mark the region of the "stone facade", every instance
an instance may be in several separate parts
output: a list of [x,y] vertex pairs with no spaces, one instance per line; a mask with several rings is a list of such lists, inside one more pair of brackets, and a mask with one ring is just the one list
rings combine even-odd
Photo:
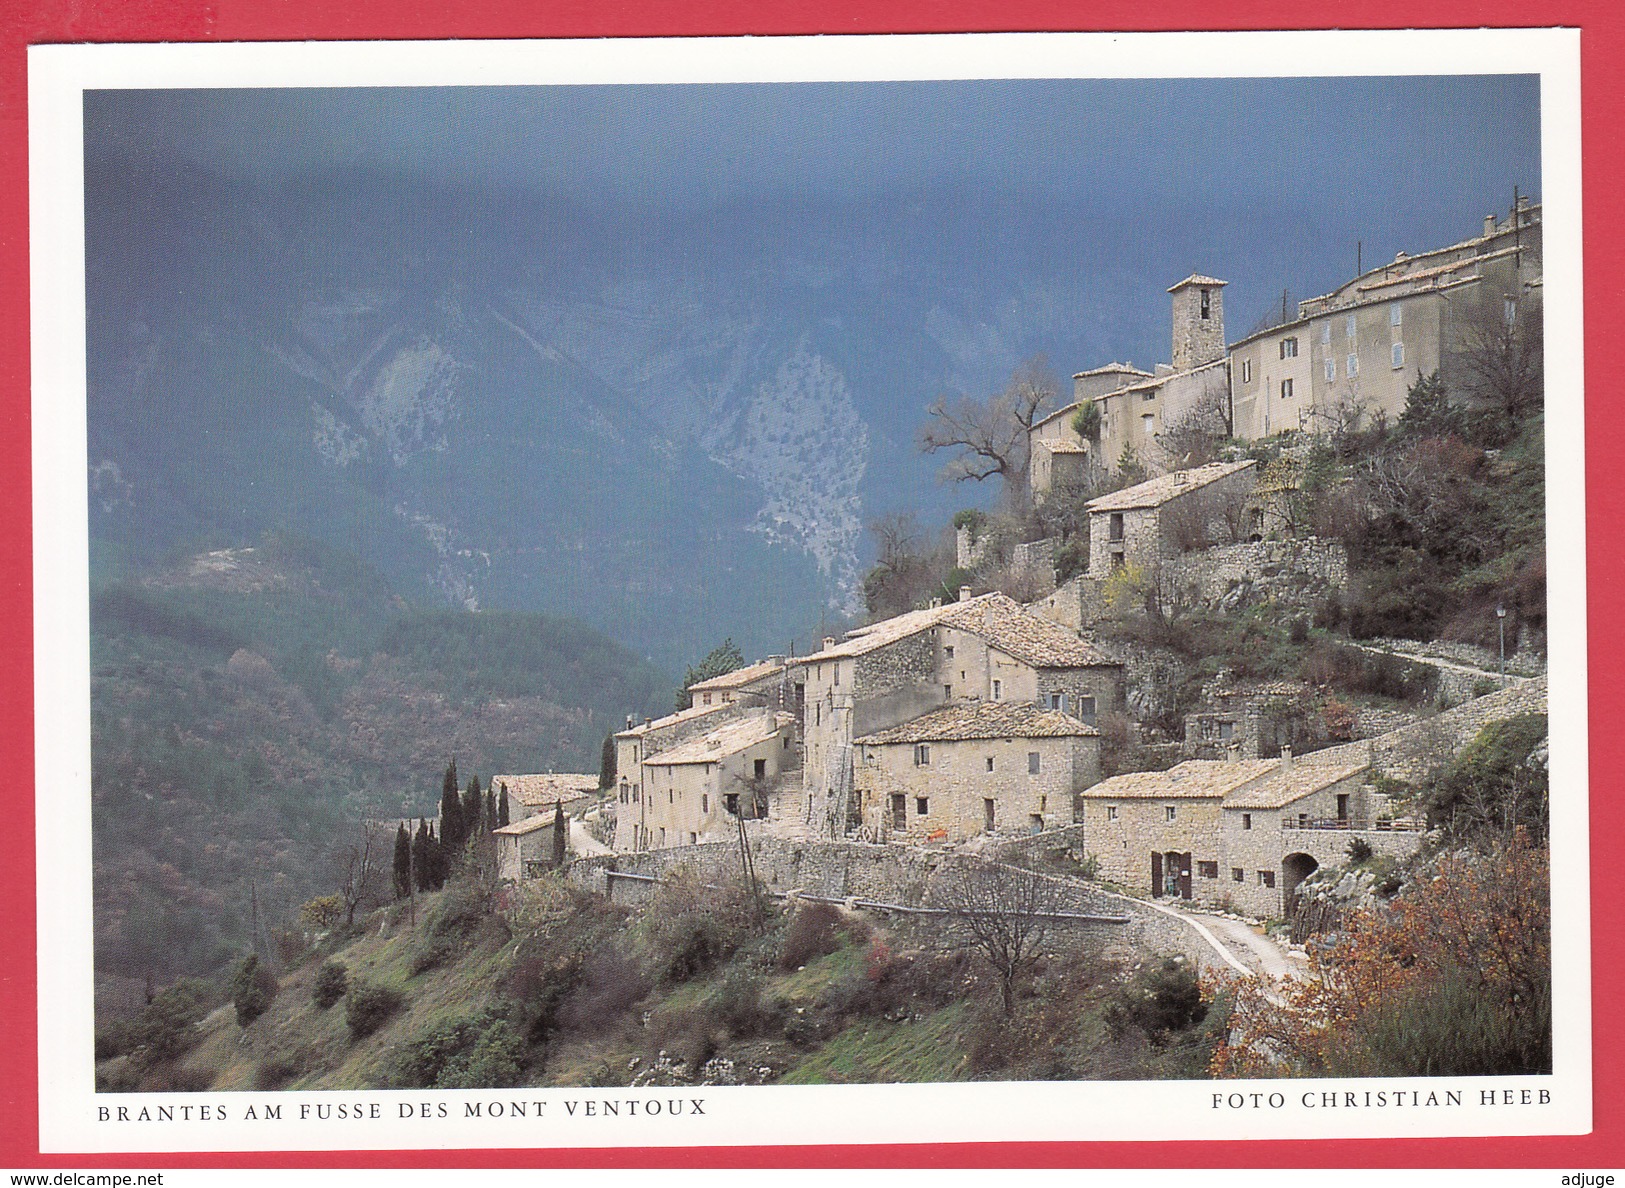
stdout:
[[1220,759],[1234,746],[1240,758],[1249,759],[1276,757],[1284,745],[1299,753],[1319,747],[1326,741],[1324,723],[1320,720],[1316,700],[1307,686],[1297,682],[1252,682],[1233,687],[1222,683],[1205,691],[1205,707],[1185,716],[1182,756],[1188,758]]
[[1072,823],[1073,795],[1099,778],[1098,734],[1092,727],[1054,711],[1042,711],[1031,705],[951,706],[886,732],[857,739],[854,776],[857,809],[867,836],[880,840],[957,843],[977,834],[1036,832]]
[[516,881],[539,874],[541,870],[552,866],[554,857],[554,818],[552,813],[535,815],[493,831],[496,839],[499,878]]
[[1222,512],[1225,501],[1245,500],[1254,490],[1256,463],[1250,459],[1229,463],[1214,463],[1162,476],[1091,501],[1088,505],[1090,517],[1090,577],[1104,579],[1125,566],[1153,567],[1183,555],[1185,547],[1179,538],[1187,529],[1201,535],[1218,534],[1224,526],[1207,523]]
[[799,764],[799,753],[794,744],[793,715],[760,710],[716,726],[710,731],[644,758],[635,785],[629,778],[618,783],[615,848],[619,850],[643,850],[695,844],[736,830],[736,816],[758,817],[766,814],[767,785]]
[[1349,567],[1346,547],[1337,542],[1313,537],[1297,540],[1269,540],[1225,545],[1181,554],[1164,562],[1170,583],[1189,594],[1198,605],[1226,611],[1262,603],[1285,609],[1313,613],[1329,598],[1337,597],[1347,588]]

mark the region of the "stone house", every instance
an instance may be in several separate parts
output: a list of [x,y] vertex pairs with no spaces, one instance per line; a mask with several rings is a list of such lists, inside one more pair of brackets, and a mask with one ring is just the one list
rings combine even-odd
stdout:
[[1255,485],[1257,463],[1251,458],[1233,462],[1216,462],[1163,475],[1090,501],[1087,505],[1090,518],[1090,577],[1101,580],[1123,566],[1153,567],[1204,541],[1221,541],[1244,527],[1236,517],[1244,516]]
[[902,724],[855,738],[854,811],[874,838],[960,842],[978,833],[1036,832],[1073,823],[1073,795],[1099,778],[1099,733],[1091,724],[1031,702],[965,702],[946,705]]
[[[1029,434],[1029,488],[1036,502],[1066,481],[1080,477],[1090,455],[1107,471],[1115,470],[1127,451],[1154,472],[1180,461],[1164,447],[1164,435],[1194,419],[1213,420],[1220,429],[1229,415],[1230,383],[1224,336],[1223,280],[1195,273],[1170,287],[1172,361],[1148,372],[1127,364],[1113,363],[1074,374],[1073,403],[1035,424]],[[1098,441],[1085,441],[1071,427],[1072,414],[1086,401],[1093,401],[1100,414]]]
[[1028,610],[998,591],[970,599],[966,590],[958,602],[918,610],[849,632],[846,640],[826,639],[821,651],[792,661],[805,745],[804,786],[806,819],[817,833],[840,837],[851,817],[853,739],[908,722],[937,707],[972,699],[984,702],[1025,702],[1066,713],[1085,723],[1116,709],[1121,702],[1121,664],[1073,632]]
[[1413,823],[1383,820],[1386,801],[1372,789],[1369,749],[1363,744],[1351,744],[1295,758],[1288,747],[1275,759],[1187,760],[1164,772],[1131,772],[1099,783],[1083,792],[1084,847],[1099,860],[1102,877],[1154,895],[1234,908],[1261,917],[1282,917],[1292,909],[1296,887],[1319,866],[1344,862],[1352,839],[1361,838],[1377,853],[1406,855],[1418,848],[1422,836]]
[[550,812],[530,816],[493,831],[496,841],[499,878],[516,881],[535,876],[552,865],[554,854],[554,814]]
[[745,706],[719,700],[709,705],[697,703],[686,710],[657,719],[647,719],[636,725],[629,716],[626,729],[615,734],[616,763],[618,800],[625,804],[624,797],[629,790],[637,792],[637,803],[642,803],[643,760],[650,755],[737,717],[745,710]]
[[628,777],[617,782],[616,850],[642,850],[694,844],[732,835],[737,817],[758,818],[766,815],[769,794],[782,775],[800,767],[792,714],[759,709],[716,722],[712,728],[642,759],[637,781]]
[[788,709],[785,696],[787,667],[783,656],[771,656],[765,660],[689,686],[694,705],[701,707],[738,703],[778,710]]
[[566,815],[575,815],[585,809],[598,795],[599,775],[582,773],[543,773],[539,774],[502,774],[491,777],[487,785],[500,800],[500,789],[506,788],[509,796],[511,825],[538,815],[553,816],[555,803],[563,803]]
[[1324,740],[1325,728],[1319,721],[1313,694],[1308,685],[1295,681],[1253,681],[1233,683],[1222,680],[1204,692],[1205,707],[1185,716],[1182,754],[1190,758],[1221,759],[1234,746],[1242,759],[1251,759],[1277,756],[1284,745],[1295,752],[1307,751]]

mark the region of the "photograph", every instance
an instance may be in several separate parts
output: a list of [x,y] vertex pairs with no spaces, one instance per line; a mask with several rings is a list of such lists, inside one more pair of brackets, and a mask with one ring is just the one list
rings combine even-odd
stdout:
[[840,1118],[845,1141],[1577,1134],[1591,1124],[1577,38],[1560,30],[1449,34],[1040,36],[500,44],[482,72],[474,48],[361,46],[301,63],[297,46],[50,47],[33,53],[34,187],[61,196],[34,249],[62,335],[34,340],[62,386],[35,386],[36,488],[36,565],[61,600],[36,623],[39,720],[63,759],[39,768],[41,913],[67,955],[40,975],[42,1149],[133,1150],[799,1142]]

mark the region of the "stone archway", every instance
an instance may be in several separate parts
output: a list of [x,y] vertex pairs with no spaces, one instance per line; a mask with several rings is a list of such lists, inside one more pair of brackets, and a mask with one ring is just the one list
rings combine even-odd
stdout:
[[1298,888],[1302,882],[1317,870],[1319,866],[1318,861],[1310,855],[1300,852],[1287,855],[1282,862],[1284,916],[1289,918],[1293,915],[1297,906]]

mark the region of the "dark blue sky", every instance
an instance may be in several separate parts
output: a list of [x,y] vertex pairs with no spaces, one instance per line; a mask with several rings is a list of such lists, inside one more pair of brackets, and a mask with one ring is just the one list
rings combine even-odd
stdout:
[[1149,191],[1165,198],[1187,193],[1224,205],[1302,203],[1372,208],[1429,195],[1447,205],[1498,203],[1514,181],[1538,191],[1538,81],[1532,76],[1254,80],[1136,80],[401,89],[104,92],[90,98],[94,134],[90,149],[181,156],[213,170],[269,180],[359,165],[427,181],[534,187],[583,201],[702,208],[716,203],[788,196],[844,199],[947,186],[1061,198]]

